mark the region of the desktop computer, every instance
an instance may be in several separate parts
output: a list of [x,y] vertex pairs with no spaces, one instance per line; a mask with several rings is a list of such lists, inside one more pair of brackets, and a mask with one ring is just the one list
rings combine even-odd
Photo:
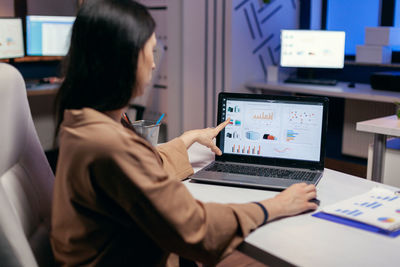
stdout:
[[[345,31],[306,30],[281,30],[281,51],[280,66],[285,67],[308,68],[321,68],[340,69],[344,67],[345,39]],[[291,77],[284,82],[332,85],[336,85],[336,80],[316,79],[312,77]]]
[[372,88],[376,90],[384,90],[391,91],[400,92],[400,72],[398,71],[388,71],[384,72],[377,72],[371,73],[370,78],[370,83]]
[[19,18],[0,18],[0,59],[8,59],[22,57],[24,56],[24,44],[23,35],[22,20]]
[[70,41],[72,26],[76,18],[72,16],[26,16],[26,29],[27,55],[32,56],[65,56],[68,52]]

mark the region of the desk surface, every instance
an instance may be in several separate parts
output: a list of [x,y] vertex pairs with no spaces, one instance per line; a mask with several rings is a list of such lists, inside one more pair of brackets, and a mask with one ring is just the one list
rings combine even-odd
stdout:
[[356,130],[360,131],[374,133],[387,135],[394,136],[400,136],[400,121],[395,114],[391,116],[389,116],[370,120],[359,122],[357,122]]
[[252,90],[265,90],[285,92],[296,93],[302,93],[306,94],[327,96],[344,98],[351,99],[363,100],[379,102],[385,102],[392,103],[396,101],[400,101],[400,92],[383,91],[379,90],[373,90],[369,84],[365,84],[357,83],[354,88],[349,88],[348,83],[340,82],[335,86],[314,85],[277,82],[250,82],[246,83],[246,87]]
[[[291,264],[302,266],[380,266],[384,263],[388,266],[398,266],[397,258],[400,245],[400,237],[392,238],[324,220],[310,216],[312,212],[301,215],[282,219],[269,223],[255,231],[246,238],[245,243],[257,248],[257,251],[261,250],[265,259],[270,259],[272,255]],[[374,182],[328,169],[325,169],[324,175],[317,187],[317,193],[322,207],[367,191],[373,187],[378,185],[391,188]],[[186,181],[185,184],[195,198],[205,202],[234,203],[243,203],[251,201],[257,201],[274,196],[278,192],[271,191],[212,185],[197,183]],[[208,149],[196,144],[189,149],[189,157],[196,171],[214,158]]]

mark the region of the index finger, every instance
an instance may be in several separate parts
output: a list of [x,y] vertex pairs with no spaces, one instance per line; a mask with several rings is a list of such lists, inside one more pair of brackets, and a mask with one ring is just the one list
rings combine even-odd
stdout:
[[306,192],[309,192],[316,191],[316,189],[315,185],[311,184],[309,184],[306,186],[305,187]]
[[217,126],[215,128],[215,133],[217,134],[228,125],[231,119],[229,117],[228,119],[221,123]]

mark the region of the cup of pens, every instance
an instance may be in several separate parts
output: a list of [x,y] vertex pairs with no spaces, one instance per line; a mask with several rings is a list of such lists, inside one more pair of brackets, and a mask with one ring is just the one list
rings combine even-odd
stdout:
[[149,120],[140,120],[132,122],[129,119],[126,113],[125,112],[125,117],[127,121],[131,123],[131,126],[135,129],[135,131],[143,137],[148,141],[154,146],[157,145],[159,133],[161,122],[165,114],[162,114],[160,118],[156,122]]
[[139,121],[135,121],[131,124],[135,131],[143,137],[148,141],[154,146],[157,145],[158,141],[159,131],[160,127],[160,123],[157,124],[156,122],[148,120],[137,120]]

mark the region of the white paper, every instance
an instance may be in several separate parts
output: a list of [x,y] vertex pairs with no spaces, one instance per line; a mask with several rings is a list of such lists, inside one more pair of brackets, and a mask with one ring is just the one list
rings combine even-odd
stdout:
[[384,188],[376,187],[365,193],[339,202],[325,207],[322,210],[323,212],[369,224],[386,230],[393,231],[400,228],[400,197],[393,191]]

